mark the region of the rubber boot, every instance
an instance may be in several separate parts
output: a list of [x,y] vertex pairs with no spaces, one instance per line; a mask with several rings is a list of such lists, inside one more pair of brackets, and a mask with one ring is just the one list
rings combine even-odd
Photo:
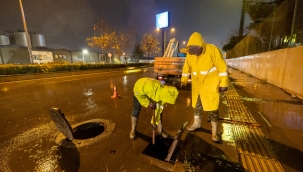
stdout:
[[162,126],[162,122],[163,121],[159,120],[157,128],[158,134],[162,136],[163,138],[167,138],[168,136],[168,134],[163,130]]
[[218,120],[217,122],[213,121],[211,121],[212,129],[212,140],[215,142],[219,142],[220,141],[220,137],[218,133]]
[[130,134],[130,139],[134,140],[135,138],[136,140],[136,126],[137,128],[138,117],[135,117],[131,115],[131,122],[132,126]]
[[201,127],[201,116],[194,116],[194,122],[191,126],[186,129],[189,131],[195,131],[196,129],[200,129]]

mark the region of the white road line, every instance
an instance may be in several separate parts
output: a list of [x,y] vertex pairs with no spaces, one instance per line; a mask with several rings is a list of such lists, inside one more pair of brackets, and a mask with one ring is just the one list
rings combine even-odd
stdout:
[[80,79],[70,79],[70,80],[56,81],[52,82],[48,82],[39,84],[40,85],[49,84],[62,82],[66,82],[71,81],[78,80]]
[[266,122],[269,127],[273,127],[272,126],[266,119],[262,114],[261,112],[258,112],[261,116],[265,122]]
[[[36,81],[43,80],[47,80],[57,78],[62,78],[60,79],[65,78],[79,76],[86,75],[90,75],[101,74],[101,71],[100,73],[96,73],[82,74],[75,75],[61,76],[50,77],[44,78],[37,78],[24,80],[14,81],[5,82],[1,82],[0,85],[5,84],[16,83],[23,82]],[[116,74],[110,74],[105,76],[108,76],[120,74],[118,73]],[[102,72],[102,74],[107,73],[111,73],[109,72]]]

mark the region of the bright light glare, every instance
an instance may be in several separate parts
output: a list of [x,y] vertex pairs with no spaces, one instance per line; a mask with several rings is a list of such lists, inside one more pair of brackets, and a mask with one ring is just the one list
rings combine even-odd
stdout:
[[83,53],[86,54],[89,52],[85,49],[84,51],[83,49]]
[[141,69],[135,69],[133,70],[129,70],[123,72],[125,73],[134,73],[141,72],[143,70]]

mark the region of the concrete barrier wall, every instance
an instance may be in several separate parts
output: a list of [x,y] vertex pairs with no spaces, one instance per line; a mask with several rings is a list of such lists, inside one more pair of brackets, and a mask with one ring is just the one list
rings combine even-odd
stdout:
[[278,50],[257,54],[231,59],[226,60],[228,66],[232,67],[265,81],[283,89],[292,94],[303,100],[303,46],[299,46],[297,47]]

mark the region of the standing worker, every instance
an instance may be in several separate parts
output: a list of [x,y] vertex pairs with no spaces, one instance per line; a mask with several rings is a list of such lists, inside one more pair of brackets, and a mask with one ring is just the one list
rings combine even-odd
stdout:
[[192,88],[192,105],[194,109],[194,121],[192,125],[188,127],[188,131],[193,131],[197,129],[201,128],[202,114],[202,110],[207,111],[210,118],[212,129],[212,140],[216,142],[220,141],[220,137],[218,133],[218,122],[219,112],[218,108],[219,104],[220,94],[228,90],[228,79],[227,66],[220,50],[216,46],[211,44],[207,44],[200,33],[194,32],[190,37],[187,46],[187,54],[185,62],[182,70],[181,87],[186,86],[188,78],[191,74]]
[[162,125],[162,115],[163,107],[165,103],[174,104],[178,95],[178,90],[174,87],[170,86],[166,86],[160,83],[161,82],[152,78],[149,78],[145,77],[147,78],[142,78],[135,82],[134,89],[133,88],[134,93],[133,102],[133,109],[131,117],[131,122],[132,126],[130,134],[130,138],[132,139],[136,139],[136,129],[139,116],[141,110],[141,106],[148,107],[155,111],[155,120],[157,127],[158,134],[161,134],[163,138],[167,138],[168,137],[167,133],[163,130]]

